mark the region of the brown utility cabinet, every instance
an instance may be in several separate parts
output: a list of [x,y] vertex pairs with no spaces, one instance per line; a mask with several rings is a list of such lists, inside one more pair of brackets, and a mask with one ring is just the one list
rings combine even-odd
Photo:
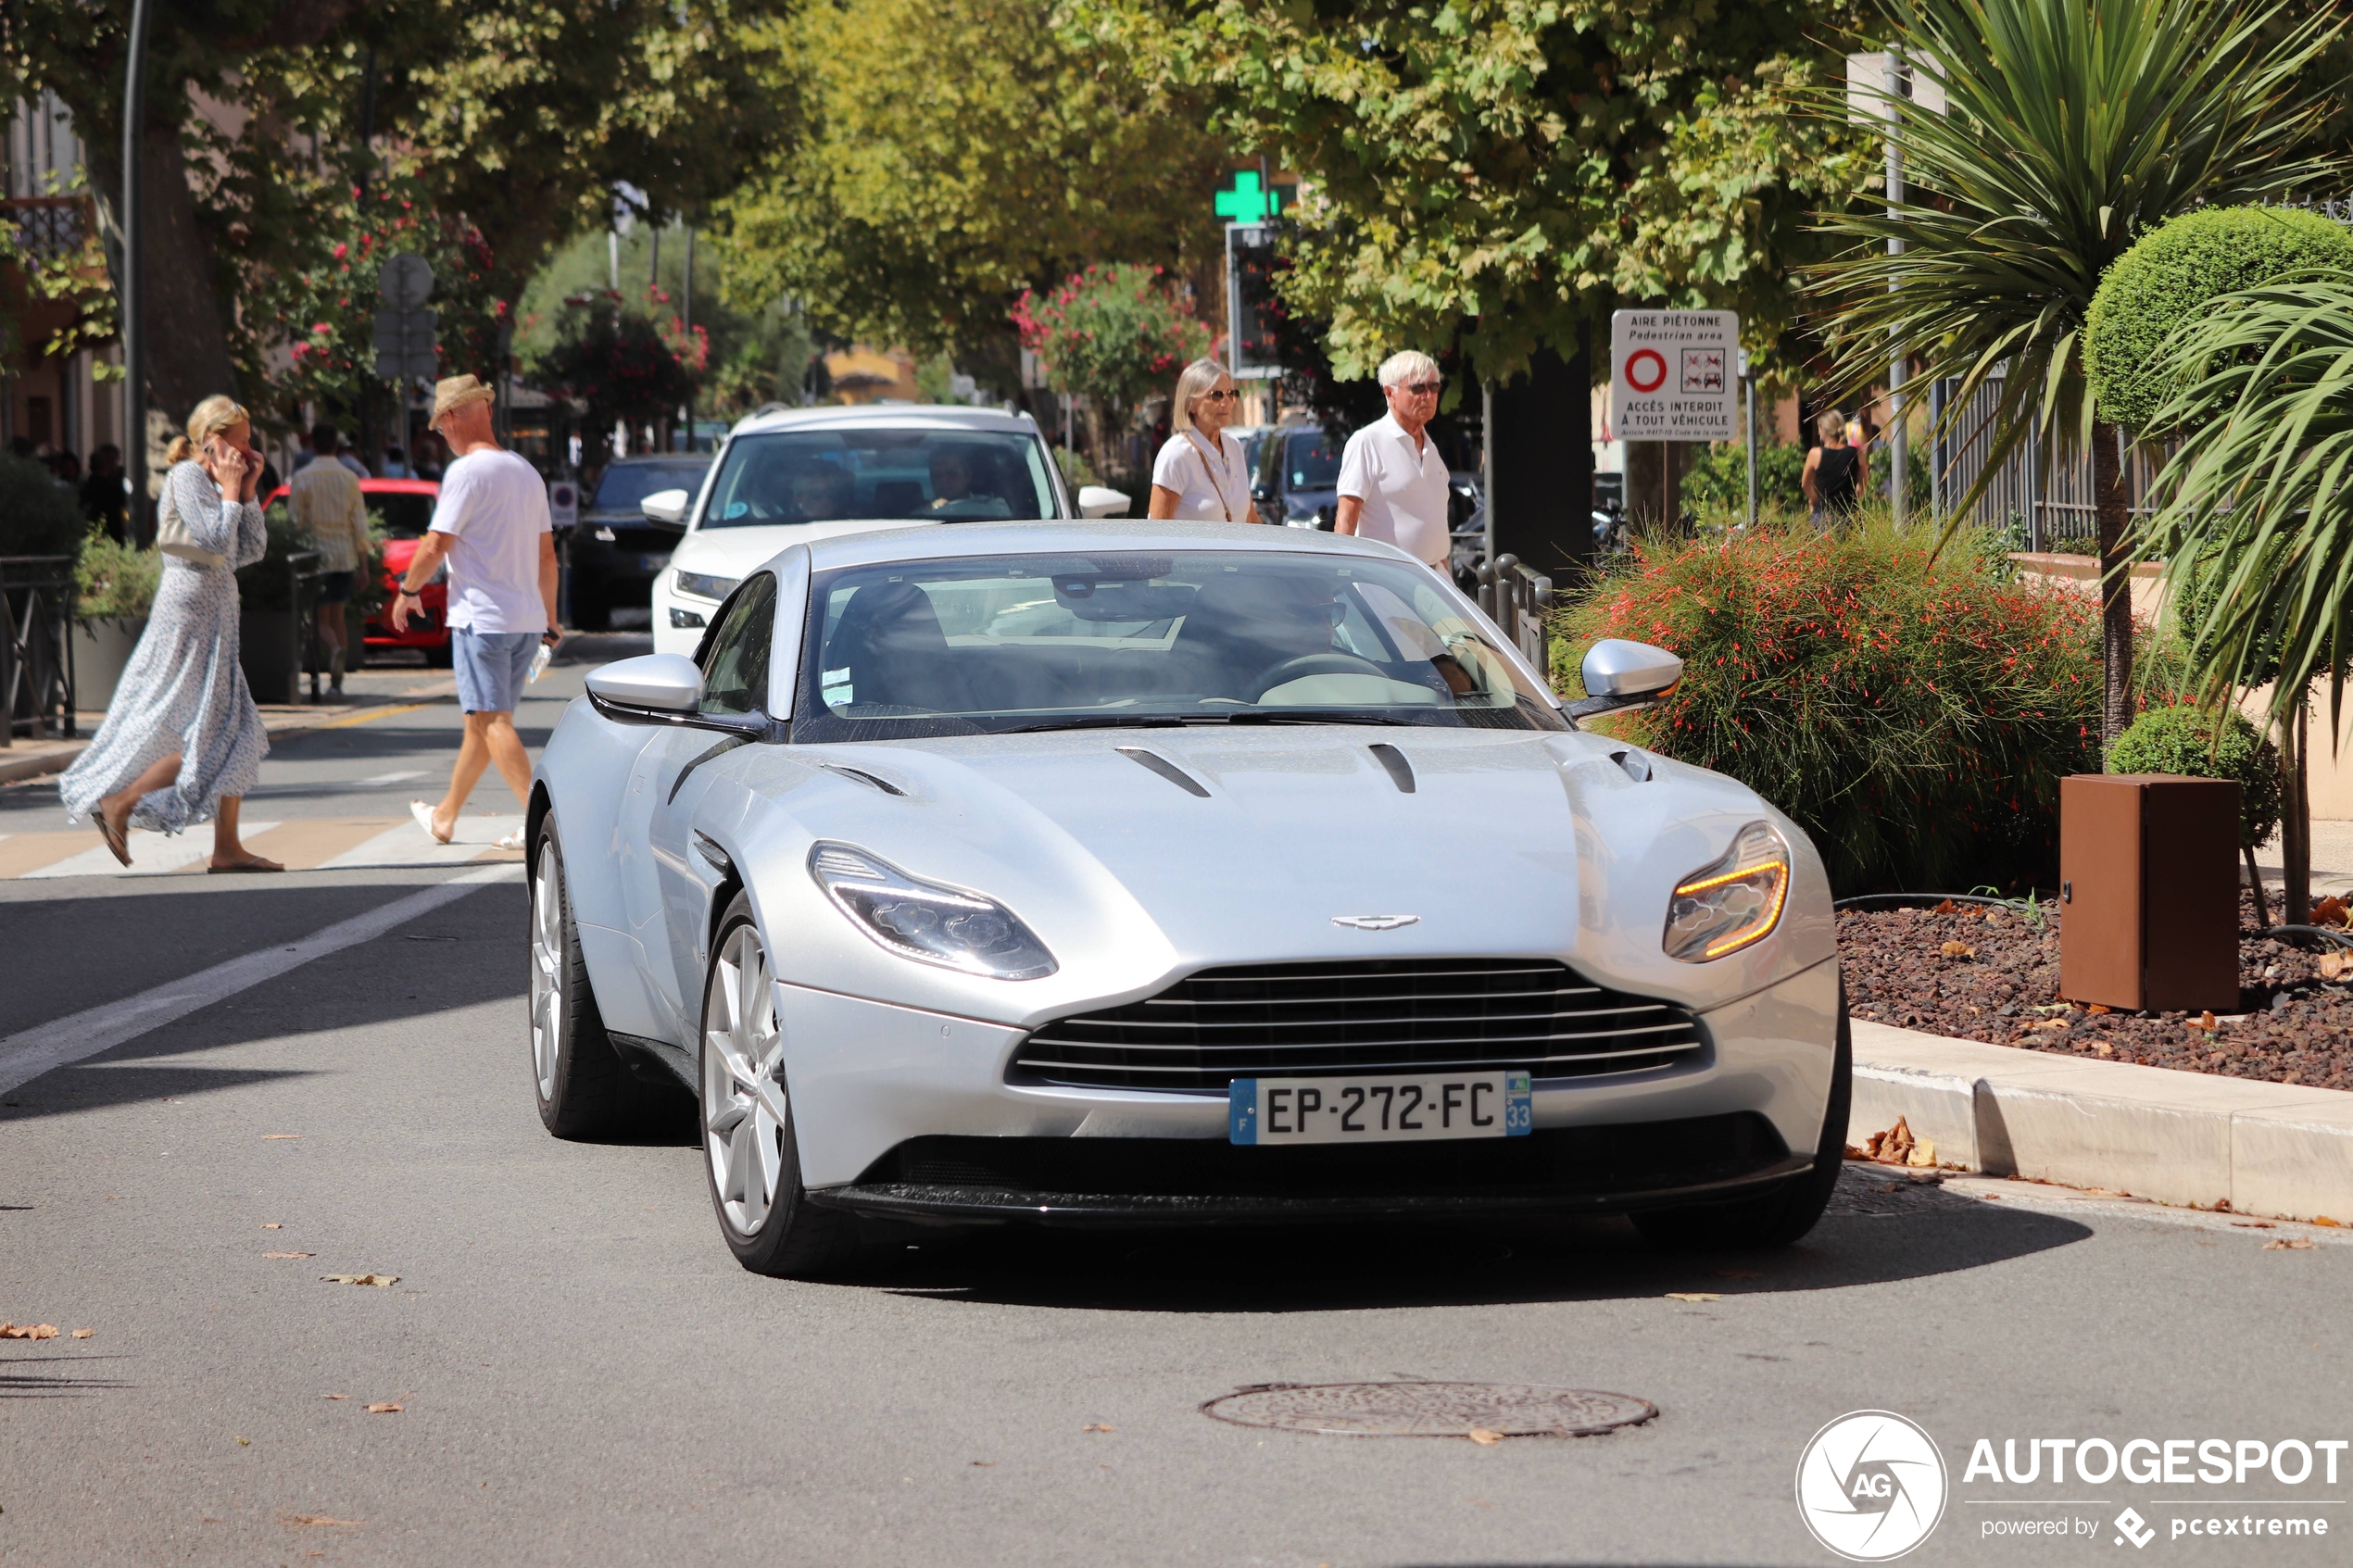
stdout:
[[2061,783],[2061,994],[2066,999],[2134,1010],[2235,1011],[2238,1005],[2239,786],[2236,782],[2157,774],[2067,776]]

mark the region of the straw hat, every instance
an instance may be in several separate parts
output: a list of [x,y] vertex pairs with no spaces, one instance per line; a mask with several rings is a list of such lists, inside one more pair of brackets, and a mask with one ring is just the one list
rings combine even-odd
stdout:
[[442,380],[435,384],[434,404],[428,428],[436,428],[447,415],[476,402],[487,402],[495,399],[495,391],[470,373]]

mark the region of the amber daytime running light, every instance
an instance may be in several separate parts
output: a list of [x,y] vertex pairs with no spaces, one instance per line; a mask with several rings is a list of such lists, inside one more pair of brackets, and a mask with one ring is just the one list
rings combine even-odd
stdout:
[[1718,959],[1763,938],[1774,929],[1784,906],[1790,879],[1790,857],[1787,844],[1768,823],[1757,821],[1742,828],[1725,857],[1690,875],[1673,890],[1663,943],[1668,957],[1695,964]]

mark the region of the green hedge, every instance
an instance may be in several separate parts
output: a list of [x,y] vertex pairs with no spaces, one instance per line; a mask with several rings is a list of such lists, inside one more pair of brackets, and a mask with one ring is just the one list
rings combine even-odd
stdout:
[[1554,662],[1569,692],[1583,649],[1600,637],[1621,636],[1660,645],[1684,659],[1685,677],[1668,702],[1608,722],[1622,734],[1668,756],[1738,778],[1791,816],[1814,838],[1840,894],[1894,889],[1963,891],[1977,885],[2050,886],[2056,872],[2057,781],[2068,773],[2096,771],[2100,679],[2095,600],[2070,590],[2005,579],[1999,538],[1965,531],[1935,555],[1936,530],[1892,528],[1882,508],[1868,508],[1849,529],[1818,536],[1810,527],[1766,528],[1711,543],[1643,541],[1562,617]]
[[2288,207],[2237,207],[2196,210],[2167,220],[2135,244],[2105,272],[2087,315],[2082,347],[2089,383],[2101,416],[2139,432],[2176,388],[2163,370],[2159,346],[2172,331],[2198,315],[2212,299],[2289,274],[2322,267],[2353,269],[2353,232],[2317,213]]
[[2193,706],[2182,705],[2153,708],[2137,718],[2109,750],[2106,770],[2111,773],[2160,773],[2236,780],[2241,785],[2241,839],[2244,848],[2260,848],[2278,826],[2284,807],[2278,750],[2241,714],[2227,710],[2219,746],[2212,718]]
[[[1681,479],[1681,493],[1685,501],[1702,512],[1730,510],[1744,513],[1747,496],[1747,449],[1744,444],[1715,443],[1700,453]],[[1804,508],[1800,480],[1806,449],[1793,445],[1760,443],[1758,453],[1758,490],[1760,509],[1776,505],[1803,511]]]

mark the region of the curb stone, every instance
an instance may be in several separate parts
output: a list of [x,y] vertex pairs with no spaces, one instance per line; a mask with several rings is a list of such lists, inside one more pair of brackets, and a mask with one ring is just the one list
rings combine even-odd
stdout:
[[1854,1019],[1854,1098],[1850,1137],[1888,1127],[1902,1116],[1916,1135],[1934,1140],[1939,1162],[1981,1172],[2126,1194],[2159,1202],[2305,1222],[2325,1215],[2353,1224],[2353,1093],[2095,1060],[1940,1036]]

